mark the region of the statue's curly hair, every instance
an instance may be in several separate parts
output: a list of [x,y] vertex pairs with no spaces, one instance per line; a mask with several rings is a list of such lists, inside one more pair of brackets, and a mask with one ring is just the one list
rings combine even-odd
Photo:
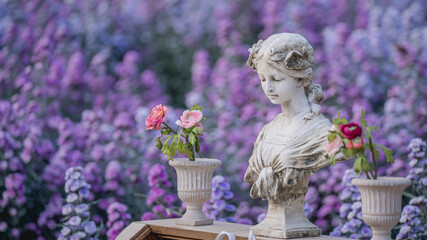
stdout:
[[312,119],[320,114],[321,107],[319,103],[323,100],[324,96],[321,86],[318,84],[313,84],[313,68],[315,59],[314,56],[314,51],[312,47],[304,37],[298,34],[286,33],[272,35],[264,41],[265,40],[260,40],[249,49],[250,54],[246,64],[257,72],[257,66],[261,60],[265,60],[266,62],[280,71],[284,71],[289,75],[293,77],[303,85],[305,90],[306,95],[310,103],[311,113],[304,117],[304,119]]

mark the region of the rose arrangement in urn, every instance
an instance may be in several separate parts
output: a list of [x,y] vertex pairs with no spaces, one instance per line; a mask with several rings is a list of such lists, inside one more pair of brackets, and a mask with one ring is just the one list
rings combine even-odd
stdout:
[[[178,196],[182,201],[186,203],[187,209],[184,215],[176,221],[176,224],[194,226],[213,224],[213,220],[208,218],[202,211],[202,204],[211,198],[212,188],[212,178],[214,170],[221,165],[221,161],[216,159],[202,158],[197,158],[195,153],[200,151],[199,137],[205,132],[200,121],[204,119],[202,111],[204,109],[196,104],[189,110],[185,110],[179,120],[175,121],[178,128],[174,129],[164,122],[167,111],[167,107],[160,105],[156,106],[146,120],[146,130],[160,130],[161,135],[155,140],[157,148],[164,154],[168,156],[169,164],[174,167],[177,173],[177,180]],[[178,153],[188,156],[188,158],[181,158],[173,159]]]
[[[377,127],[373,126],[369,126],[364,118],[365,113],[362,108],[361,121],[360,119],[361,126],[357,123],[348,123],[347,119],[343,117],[342,118],[338,112],[338,117],[333,120],[333,125],[328,136],[329,143],[325,146],[328,153],[325,157],[330,160],[332,164],[335,164],[335,158],[340,152],[349,158],[355,158],[355,160],[353,168],[357,175],[359,175],[363,172],[365,172],[367,179],[378,179],[377,166],[377,161],[379,158],[379,152],[378,148],[384,152],[387,162],[393,163],[394,159],[392,155],[392,151],[384,146],[373,143],[371,131],[377,131]],[[365,156],[365,152],[369,152],[371,156],[372,164],[369,161],[367,156]],[[364,133],[365,141],[363,138],[363,132]]]
[[169,160],[173,160],[173,157],[178,153],[188,156],[190,161],[195,161],[195,152],[199,153],[200,151],[199,137],[203,135],[204,130],[200,120],[204,119],[202,111],[202,107],[196,104],[189,110],[185,110],[179,120],[175,121],[178,126],[175,130],[165,122],[165,117],[168,110],[166,106],[158,105],[152,109],[151,113],[147,118],[145,123],[146,125],[146,130],[160,130],[161,134],[156,140],[156,146],[163,154],[167,155]]
[[[390,177],[378,177],[377,170],[377,161],[379,158],[379,148],[384,152],[387,162],[391,163],[395,162],[391,150],[381,145],[373,143],[371,131],[377,131],[377,127],[373,126],[369,126],[364,118],[365,113],[362,108],[361,119],[361,126],[357,123],[350,123],[343,117],[338,116],[334,121],[328,137],[329,143],[325,146],[328,153],[326,156],[334,165],[337,154],[343,154],[349,158],[355,158],[353,169],[359,175],[363,172],[365,172],[367,179],[356,178],[351,181],[360,190],[362,199],[362,211],[363,219],[372,229],[372,240],[391,240],[391,229],[398,223],[400,216],[402,195],[405,188],[410,185],[410,180],[406,178]],[[372,158],[372,166],[365,154],[367,151]]]

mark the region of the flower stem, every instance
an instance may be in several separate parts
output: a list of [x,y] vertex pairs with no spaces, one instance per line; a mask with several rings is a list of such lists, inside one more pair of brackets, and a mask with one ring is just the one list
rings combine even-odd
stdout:
[[174,130],[167,124],[164,122],[163,123],[164,125],[177,135],[179,134]]
[[365,171],[365,172],[367,179],[371,179],[370,174],[369,176],[369,172]]
[[369,137],[369,144],[372,156],[373,164],[375,175],[372,177],[375,179],[377,179],[377,168],[375,156],[373,148],[373,145],[371,137]]

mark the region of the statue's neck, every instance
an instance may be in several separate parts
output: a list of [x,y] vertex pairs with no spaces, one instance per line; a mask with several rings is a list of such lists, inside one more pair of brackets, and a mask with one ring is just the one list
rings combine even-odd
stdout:
[[310,112],[311,111],[310,106],[310,105],[306,96],[305,95],[304,91],[300,92],[290,101],[286,102],[281,105],[282,111],[282,116],[287,120],[291,120],[295,117],[299,115],[303,115]]

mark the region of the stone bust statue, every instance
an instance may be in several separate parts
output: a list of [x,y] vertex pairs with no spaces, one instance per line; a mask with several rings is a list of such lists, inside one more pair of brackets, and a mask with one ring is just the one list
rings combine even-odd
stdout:
[[304,213],[304,200],[310,176],[319,169],[329,165],[329,161],[325,157],[328,131],[332,126],[331,122],[320,113],[320,103],[324,96],[320,85],[313,83],[314,50],[305,38],[301,35],[288,33],[274,34],[265,40],[261,40],[249,50],[250,54],[247,64],[258,73],[265,94],[273,104],[280,104],[283,112],[278,114],[273,121],[264,126],[255,141],[252,155],[249,160],[249,166],[244,177],[245,182],[253,185],[250,192],[251,198],[261,198],[268,201],[268,210],[265,220],[251,228],[257,236],[261,236],[281,239],[288,238],[311,237],[320,236],[321,230],[307,219]]

